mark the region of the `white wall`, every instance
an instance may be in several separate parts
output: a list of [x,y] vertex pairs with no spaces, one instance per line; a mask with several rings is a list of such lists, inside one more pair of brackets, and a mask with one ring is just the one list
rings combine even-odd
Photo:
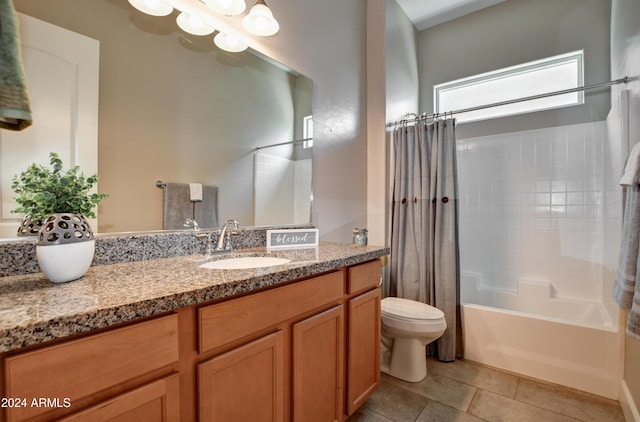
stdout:
[[418,47],[418,33],[412,23],[395,0],[386,0],[385,5],[386,14],[385,21],[386,71],[386,120],[390,122],[403,119],[406,113],[419,113],[419,94]]
[[319,229],[322,240],[351,242],[353,227],[364,227],[367,222],[367,187],[366,74],[366,0],[277,0],[268,3],[281,25],[279,35],[255,41],[251,46],[311,78],[314,82],[314,98],[313,102],[314,124],[313,176],[314,193],[313,222]]
[[[421,112],[433,112],[433,85],[498,69],[581,49],[585,52],[585,85],[608,81],[610,77],[609,60],[609,30],[610,0],[509,0],[457,19],[419,32],[420,99]],[[456,129],[458,138],[481,136],[604,120],[610,107],[609,89],[586,91],[584,105],[464,124]]]

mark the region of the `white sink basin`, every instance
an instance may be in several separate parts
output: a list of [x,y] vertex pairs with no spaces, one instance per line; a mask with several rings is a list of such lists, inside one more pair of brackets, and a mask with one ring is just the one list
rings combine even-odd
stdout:
[[285,264],[292,261],[290,259],[271,257],[239,257],[235,258],[230,258],[212,261],[199,265],[200,268],[213,269],[246,269],[268,267]]

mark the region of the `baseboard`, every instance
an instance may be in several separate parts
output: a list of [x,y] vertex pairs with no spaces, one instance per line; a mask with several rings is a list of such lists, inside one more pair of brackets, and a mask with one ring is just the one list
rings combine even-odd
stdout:
[[626,383],[624,379],[622,381],[621,379],[620,398],[619,400],[626,422],[640,422],[640,413],[638,408],[631,395]]

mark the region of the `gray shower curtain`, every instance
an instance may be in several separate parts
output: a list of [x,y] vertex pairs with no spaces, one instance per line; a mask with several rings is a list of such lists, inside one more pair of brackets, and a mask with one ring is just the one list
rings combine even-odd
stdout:
[[392,295],[422,302],[436,307],[444,312],[447,325],[446,333],[431,348],[430,353],[436,353],[441,361],[453,361],[457,357],[462,357],[462,336],[459,300],[459,287],[458,206],[455,129],[455,119],[446,119],[431,123],[419,122],[412,126],[397,127],[393,132],[394,150],[394,176],[391,237],[390,290]]

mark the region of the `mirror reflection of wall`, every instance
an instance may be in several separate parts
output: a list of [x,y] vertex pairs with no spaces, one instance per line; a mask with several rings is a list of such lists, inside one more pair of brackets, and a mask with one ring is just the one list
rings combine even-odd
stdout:
[[312,90],[311,81],[306,78],[297,80],[298,86],[294,93],[300,97],[293,102],[298,106],[295,111],[295,143],[261,148],[255,156],[254,167],[254,225],[282,224],[301,224],[311,221],[312,183],[312,146],[313,130],[311,108],[304,105],[310,105],[310,98],[305,98]]
[[[49,151],[56,151],[67,169],[78,164],[87,175],[97,173],[99,62],[99,42],[95,40],[23,14],[19,14],[21,49],[33,114],[38,116],[37,123],[21,131],[0,131],[0,197],[2,205],[0,212],[0,237],[15,237],[20,216],[10,212],[19,205],[13,200],[12,180],[15,176],[23,172],[30,163],[35,162],[49,166]],[[90,220],[91,227],[97,227],[96,221]]]
[[[100,42],[99,110],[98,155],[99,190],[111,194],[100,206],[98,232],[140,231],[162,229],[162,189],[156,188],[155,181],[197,183],[219,186],[219,222],[233,217],[245,226],[254,225],[254,155],[256,147],[302,138],[303,117],[311,114],[312,82],[305,77],[259,58],[249,52],[229,53],[219,51],[210,38],[187,35],[176,26],[174,14],[161,18],[144,15],[132,8],[126,0],[13,0],[17,11],[95,39]],[[311,152],[295,145],[277,154],[293,161],[311,159]],[[267,220],[259,224],[276,224]]]

